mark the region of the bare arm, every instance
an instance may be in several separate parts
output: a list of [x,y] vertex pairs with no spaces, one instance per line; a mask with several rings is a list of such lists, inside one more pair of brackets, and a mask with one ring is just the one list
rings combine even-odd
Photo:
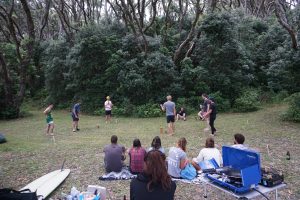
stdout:
[[185,167],[189,162],[189,160],[185,158],[183,159],[181,159],[180,162],[180,167],[179,165],[180,169],[184,169]]

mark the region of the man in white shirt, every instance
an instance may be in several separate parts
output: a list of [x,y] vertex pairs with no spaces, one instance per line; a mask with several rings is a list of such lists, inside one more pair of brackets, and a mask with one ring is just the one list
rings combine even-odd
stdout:
[[245,138],[244,135],[240,134],[241,133],[236,133],[234,136],[234,145],[232,145],[232,147],[243,150],[247,149],[249,148],[244,145]]

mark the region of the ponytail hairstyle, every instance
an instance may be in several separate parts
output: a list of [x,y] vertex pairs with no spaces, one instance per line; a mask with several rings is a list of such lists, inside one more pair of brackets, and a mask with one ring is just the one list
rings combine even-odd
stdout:
[[186,141],[185,137],[183,137],[179,139],[178,142],[178,147],[179,147],[185,152],[186,151],[187,139]]

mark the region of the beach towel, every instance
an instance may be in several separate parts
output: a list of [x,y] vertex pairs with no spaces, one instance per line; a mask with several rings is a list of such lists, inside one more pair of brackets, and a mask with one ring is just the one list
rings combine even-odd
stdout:
[[135,178],[138,175],[135,175],[131,174],[127,167],[123,167],[125,168],[122,168],[121,172],[111,172],[102,176],[99,177],[99,180],[127,180]]

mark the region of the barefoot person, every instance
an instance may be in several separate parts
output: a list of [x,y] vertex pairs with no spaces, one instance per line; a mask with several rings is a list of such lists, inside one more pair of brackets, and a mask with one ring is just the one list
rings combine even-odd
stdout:
[[110,98],[108,95],[106,98],[105,104],[104,102],[105,114],[106,118],[105,119],[106,123],[110,122],[111,120],[111,112],[113,105],[111,101],[110,102]]
[[71,116],[72,114],[73,125],[72,123],[73,128],[73,132],[79,131],[80,129],[78,127],[79,118],[80,106],[80,102],[79,102],[75,104],[72,109],[72,113]]
[[54,125],[53,117],[52,117],[51,113],[53,106],[53,104],[50,104],[44,111],[45,116],[46,114],[46,121],[47,125],[46,129],[46,133],[48,136],[50,132],[50,135],[53,135]]
[[162,105],[160,105],[162,110],[166,112],[166,116],[168,127],[168,133],[169,135],[173,135],[175,131],[175,125],[174,125],[176,113],[175,104],[176,103],[172,102],[172,98],[171,95],[168,95],[167,98],[167,102],[166,102]]

